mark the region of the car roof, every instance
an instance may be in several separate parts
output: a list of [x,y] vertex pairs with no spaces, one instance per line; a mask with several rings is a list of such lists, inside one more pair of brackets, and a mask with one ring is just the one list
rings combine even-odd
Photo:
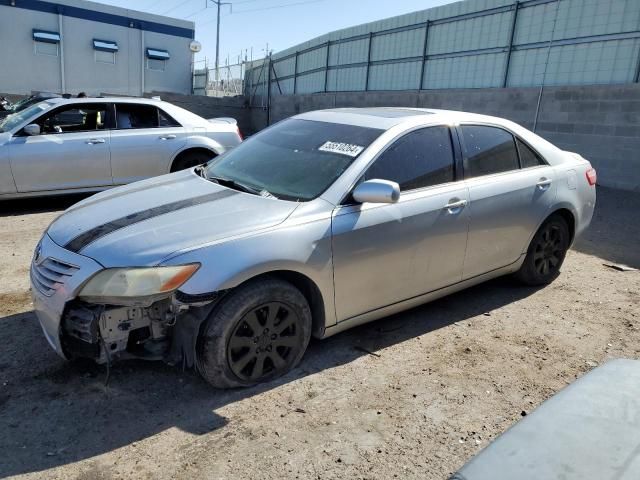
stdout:
[[167,103],[160,100],[151,98],[125,97],[92,97],[70,98],[58,97],[60,98],[53,98],[47,99],[48,102],[56,105],[63,104],[107,102],[129,103],[144,104],[152,104]]
[[506,124],[511,122],[500,118],[477,114],[457,111],[422,108],[396,107],[373,107],[371,108],[338,108],[309,112],[297,115],[295,118],[344,124],[382,129],[386,130],[404,123],[413,123],[421,117],[424,122],[432,124],[461,122],[468,121],[487,123]]

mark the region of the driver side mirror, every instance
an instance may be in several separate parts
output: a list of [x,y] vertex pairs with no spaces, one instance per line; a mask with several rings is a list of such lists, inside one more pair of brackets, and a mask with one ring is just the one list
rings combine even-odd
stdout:
[[33,136],[40,135],[41,132],[40,127],[38,124],[28,124],[30,125],[26,125],[23,129],[24,133],[29,136]]
[[359,184],[354,190],[352,196],[357,202],[364,203],[396,203],[400,197],[400,188],[398,183],[386,180],[378,179],[372,179]]

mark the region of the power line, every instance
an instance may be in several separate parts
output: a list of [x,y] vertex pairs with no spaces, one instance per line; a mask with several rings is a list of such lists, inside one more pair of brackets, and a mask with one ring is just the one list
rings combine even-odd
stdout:
[[165,15],[170,12],[186,4],[192,0],[186,0],[169,9],[161,13],[158,14],[160,15]]
[[[277,5],[266,7],[235,11],[229,15],[243,14],[241,13],[248,13],[267,10],[277,9],[289,7],[322,2],[327,0],[308,0],[304,1],[293,3]],[[200,24],[200,27],[207,25],[217,20],[210,20]],[[240,2],[236,2],[232,4],[234,5]],[[250,0],[244,0],[247,2]]]
[[318,3],[326,0],[307,0],[303,1],[294,3],[278,5],[251,9],[246,10],[242,10],[234,12],[234,14],[268,10],[275,9],[284,8],[292,6],[304,5],[305,4]]

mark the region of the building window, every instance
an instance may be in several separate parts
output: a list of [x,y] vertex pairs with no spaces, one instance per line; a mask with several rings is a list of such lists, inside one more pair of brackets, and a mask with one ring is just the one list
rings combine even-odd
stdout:
[[164,71],[165,69],[165,60],[161,60],[148,58],[147,61],[147,69],[157,71]]
[[157,71],[164,71],[166,66],[166,62],[169,60],[170,56],[169,52],[165,50],[154,49],[152,48],[146,48],[147,65],[147,69]]
[[93,46],[95,53],[95,60],[97,63],[114,64],[116,63],[116,54],[118,50],[118,46],[116,42],[104,40],[94,39],[93,42]]
[[61,38],[58,32],[43,31],[33,29],[34,53],[41,55],[58,56],[59,52],[59,45]]

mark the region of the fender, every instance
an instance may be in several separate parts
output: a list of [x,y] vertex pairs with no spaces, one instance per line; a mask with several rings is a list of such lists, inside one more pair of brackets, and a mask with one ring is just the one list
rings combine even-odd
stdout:
[[201,267],[179,290],[186,295],[200,296],[234,288],[252,278],[265,274],[284,271],[302,275],[315,284],[323,299],[326,326],[336,323],[334,301],[330,219],[326,219],[305,224],[290,225],[285,228],[277,227],[249,237],[238,238],[180,253],[160,263],[164,265],[175,265],[196,262],[201,263]]
[[174,161],[179,155],[185,151],[196,148],[203,148],[210,151],[216,155],[220,155],[226,151],[226,148],[218,142],[208,137],[191,133],[186,138],[186,142],[177,150],[173,154],[165,170],[169,172]]

